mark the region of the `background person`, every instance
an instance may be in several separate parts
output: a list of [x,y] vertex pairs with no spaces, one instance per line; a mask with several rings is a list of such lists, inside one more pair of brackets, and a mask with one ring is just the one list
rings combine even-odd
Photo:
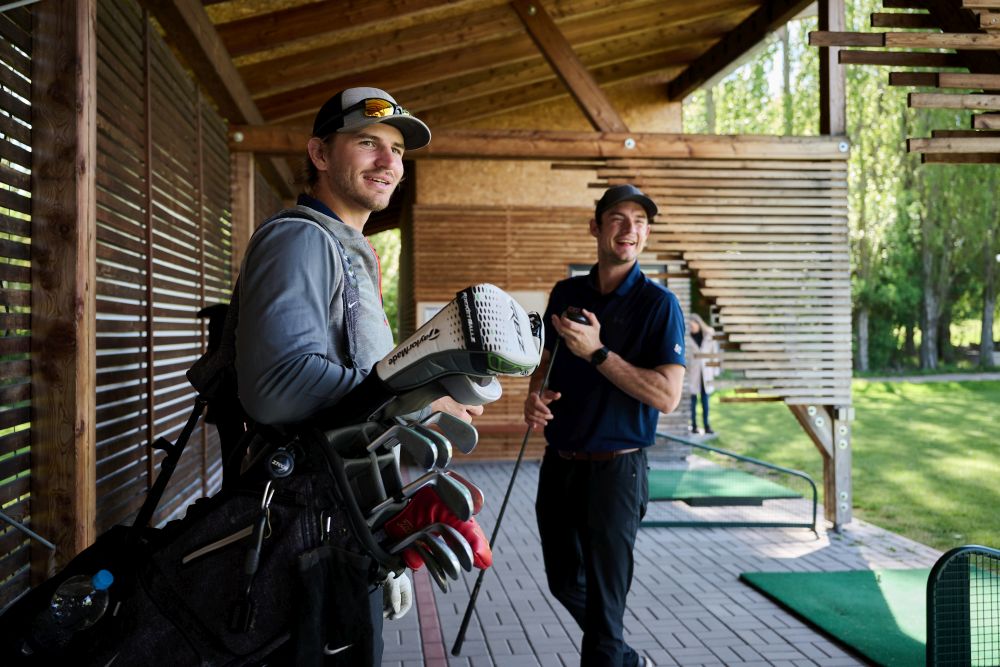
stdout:
[[[608,189],[598,203],[589,227],[596,240],[598,261],[588,275],[561,281],[552,289],[546,314],[546,348],[524,405],[525,422],[534,427],[544,426],[547,445],[540,472],[536,512],[549,590],[564,605],[582,629],[581,664],[631,667],[653,664],[625,643],[623,636],[624,611],[633,573],[633,552],[638,526],[648,504],[648,481],[645,448],[654,443],[658,414],[675,410],[681,396],[684,371],[684,318],[675,295],[642,274],[636,261],[647,240],[657,207],[635,186],[623,185]],[[562,315],[569,306],[581,308],[590,325],[575,323]],[[538,395],[549,361],[553,362],[549,389]],[[557,335],[562,337],[562,350],[553,360],[552,349]]]
[[[317,113],[307,148],[307,187],[294,208],[280,212],[254,232],[241,266],[236,337],[236,366],[240,402],[250,419],[269,425],[293,424],[333,407],[367,376],[375,364],[393,348],[393,336],[382,304],[379,261],[362,230],[370,214],[384,209],[403,176],[403,152],[427,146],[432,135],[424,123],[406,112],[387,92],[376,88],[350,88],[331,97]],[[376,665],[382,661],[381,631],[383,614],[401,616],[408,607],[409,583],[403,574],[397,579],[388,578],[386,595],[374,584],[370,599]],[[344,266],[355,275],[357,302],[346,306],[360,309],[354,319],[356,330],[346,331]],[[481,406],[463,406],[446,396],[432,403],[432,411],[444,411],[468,421],[483,411]]]
[[709,418],[709,397],[714,391],[713,381],[719,372],[718,361],[719,346],[714,337],[716,332],[696,313],[690,313],[689,318],[689,339],[688,343],[692,360],[687,369],[690,395],[691,421],[691,432],[698,432],[697,421],[697,407],[700,396],[702,410],[702,421],[705,434],[713,434]]

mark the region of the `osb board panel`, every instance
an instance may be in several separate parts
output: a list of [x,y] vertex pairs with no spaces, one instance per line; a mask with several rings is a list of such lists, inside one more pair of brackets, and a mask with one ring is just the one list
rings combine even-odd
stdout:
[[484,207],[539,206],[592,206],[596,196],[586,186],[594,177],[594,173],[586,170],[552,170],[548,161],[492,160],[424,160],[419,163],[416,202],[421,205],[463,205],[470,211]]

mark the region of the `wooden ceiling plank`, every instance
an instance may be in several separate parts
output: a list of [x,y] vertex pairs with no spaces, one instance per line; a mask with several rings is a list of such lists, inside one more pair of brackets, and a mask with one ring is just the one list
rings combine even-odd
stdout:
[[820,31],[811,31],[808,36],[808,45],[816,47],[885,47],[884,33],[867,33]]
[[989,31],[1000,30],[1000,10],[992,12],[982,12],[979,16],[980,28]]
[[[164,30],[166,39],[182,56],[200,83],[215,102],[221,114],[231,122],[240,123],[262,123],[263,119],[203,7],[198,0],[142,0],[142,4],[147,8]],[[275,159],[260,163],[264,175],[285,199],[295,197],[291,187],[294,177],[286,162]]]
[[982,137],[991,138],[996,138],[1000,137],[1000,132],[988,130],[932,130],[932,138],[978,138]]
[[[335,2],[316,2],[221,24],[217,27],[220,37],[233,57],[237,57],[271,48],[285,43],[328,33],[334,38],[336,32],[351,28],[357,28],[379,24],[405,13],[419,15],[444,6],[456,4],[454,0],[399,0],[376,2],[369,0],[339,0]],[[467,0],[461,4],[472,5],[471,0]]]
[[995,51],[1000,49],[1000,35],[975,32],[967,33],[921,33],[917,32],[903,33],[890,32],[884,34],[884,43],[885,47],[908,48],[946,48],[964,51]]
[[882,5],[884,9],[903,9],[926,10],[926,4],[921,0],[883,0]]
[[527,0],[512,0],[511,4],[538,48],[595,130],[603,132],[627,132],[628,128],[610,101],[576,54],[570,44],[540,3]]
[[783,25],[809,5],[812,0],[772,0],[764,3],[738,26],[687,68],[667,86],[668,99],[674,101],[681,100],[761,41],[768,33]]
[[838,63],[844,65],[851,64],[902,67],[935,67],[939,68],[950,67],[958,68],[963,67],[962,61],[957,54],[945,53],[923,53],[843,50],[838,53]]
[[976,129],[1000,129],[1000,114],[990,114],[981,114],[973,115],[972,120],[972,126]]
[[934,72],[889,72],[889,86],[934,87],[938,87],[938,73]]
[[[958,33],[975,34],[979,27],[979,20],[975,13],[968,9],[956,9],[954,2],[950,0],[921,0],[942,30],[948,33]],[[970,72],[989,73],[1000,73],[1000,53],[995,46],[993,51],[972,51],[962,50],[957,53],[963,64]],[[998,37],[988,34],[983,37]]]
[[982,94],[969,94],[965,95],[955,94],[927,93],[909,93],[908,98],[908,106],[915,108],[964,109],[995,111],[1000,110],[1000,95]]
[[1000,10],[1000,1],[996,0],[962,0],[962,5],[964,9],[979,10]]
[[[525,34],[514,40],[508,39],[490,49],[481,48],[452,51],[410,61],[403,66],[397,64],[375,68],[315,84],[258,100],[258,104],[266,119],[271,122],[288,120],[302,115],[302,110],[318,107],[329,96],[330,92],[354,85],[369,85],[373,83],[393,92],[405,104],[409,104],[402,91],[412,87],[421,88],[427,85],[445,81],[459,75],[492,72],[500,62],[506,66],[534,58],[540,60],[537,50]],[[659,30],[655,24],[643,25],[642,40],[667,44],[718,37],[720,28],[728,25],[724,20],[713,19],[686,25],[679,25]],[[613,39],[627,43],[629,36],[620,37],[614,23],[607,26],[581,26],[573,31],[573,41],[583,53]]]
[[1000,164],[1000,152],[996,153],[978,153],[966,154],[944,153],[925,153],[921,154],[921,162],[925,164]]
[[937,25],[933,21],[929,14],[895,13],[876,12],[871,14],[871,26],[874,28],[895,28],[918,29],[937,29]]
[[[420,25],[398,31],[379,51],[376,66],[369,51],[370,38],[344,42],[309,52],[307,58],[297,54],[241,67],[239,71],[255,97],[266,105],[266,97],[316,84],[337,85],[331,81],[331,72],[339,79],[362,72],[374,79],[389,68],[440,72],[439,78],[474,68],[487,68],[534,56],[537,51],[526,37],[522,23],[514,12],[505,6],[472,13],[430,25]],[[655,28],[677,27],[673,38],[687,38],[700,34],[710,35],[711,21],[725,18],[750,4],[749,0],[706,0],[699,8],[698,19],[693,21],[687,8],[670,5],[645,5],[570,18],[560,23],[560,28],[577,50],[612,37],[619,39],[629,35],[641,35]]]
[[920,138],[907,140],[907,152],[946,154],[958,153],[963,154],[972,154],[996,152],[1000,155],[1000,137],[978,137],[974,138],[947,138],[933,139]]

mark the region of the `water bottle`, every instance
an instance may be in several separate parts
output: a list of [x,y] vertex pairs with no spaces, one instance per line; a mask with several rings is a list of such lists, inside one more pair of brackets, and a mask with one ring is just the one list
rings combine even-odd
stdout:
[[67,644],[75,633],[93,625],[101,618],[107,609],[109,598],[108,589],[114,579],[112,573],[106,570],[100,570],[94,576],[78,575],[69,578],[62,582],[54,593],[48,606],[36,619],[32,629],[33,638],[38,645],[49,648],[61,648]]

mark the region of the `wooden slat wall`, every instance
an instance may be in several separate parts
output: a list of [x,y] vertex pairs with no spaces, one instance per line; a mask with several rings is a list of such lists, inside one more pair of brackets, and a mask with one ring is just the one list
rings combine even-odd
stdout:
[[278,192],[274,190],[263,175],[260,169],[256,167],[254,179],[254,219],[255,225],[258,225],[276,212],[284,208],[284,204]]
[[[465,207],[416,205],[413,209],[414,225],[413,248],[415,300],[446,302],[452,299],[457,291],[471,284],[489,282],[511,292],[538,291],[547,295],[555,283],[566,278],[570,264],[588,265],[596,261],[595,243],[588,230],[588,222],[593,213],[593,208],[482,208],[475,210]],[[507,377],[501,380],[504,393],[501,399],[487,408],[483,417],[476,420],[481,439],[474,456],[482,458],[511,458],[517,455],[524,432],[522,409],[528,386],[528,379]],[[668,284],[686,308],[690,300],[689,281],[680,269],[680,261],[668,266]],[[687,401],[686,396],[679,409],[661,419],[661,426],[674,431],[687,430]],[[544,443],[539,435],[530,440],[528,456],[540,456]]]
[[788,404],[849,405],[851,368],[850,301],[847,213],[846,150],[843,160],[814,160],[805,152],[782,159],[705,159],[620,161],[598,170],[602,187],[632,181],[656,200],[662,212],[647,247],[665,259],[682,260],[701,285],[701,294],[716,305],[724,347],[723,367],[736,375],[748,398],[783,401]]
[[[31,524],[30,482],[31,410],[30,311],[30,232],[31,126],[30,89],[32,38],[31,34],[32,16],[30,6],[0,12],[0,165],[0,321],[0,484],[0,505],[5,513],[27,524]],[[0,521],[0,609],[29,587],[30,567],[29,543],[23,534]]]
[[[134,3],[101,2],[98,13],[98,326],[98,379],[97,436],[98,532],[130,519],[141,505],[163,453],[152,453],[147,445],[160,435],[174,441],[191,409],[194,393],[183,374],[204,347],[204,324],[194,316],[202,305],[229,299],[229,224],[228,155],[223,121],[204,102],[193,83]],[[196,430],[166,492],[155,522],[179,513],[190,501],[217,488],[220,472],[214,429]]]

